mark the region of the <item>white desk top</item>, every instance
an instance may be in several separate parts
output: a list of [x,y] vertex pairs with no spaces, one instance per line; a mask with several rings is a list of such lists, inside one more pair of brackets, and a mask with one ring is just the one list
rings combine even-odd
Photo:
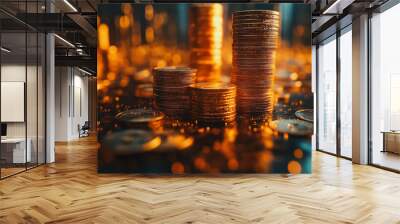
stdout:
[[[25,138],[5,138],[3,139],[2,137],[1,142],[2,143],[13,143],[11,144],[15,143],[13,144],[17,143],[20,143],[25,141]],[[29,142],[29,137],[28,140]]]

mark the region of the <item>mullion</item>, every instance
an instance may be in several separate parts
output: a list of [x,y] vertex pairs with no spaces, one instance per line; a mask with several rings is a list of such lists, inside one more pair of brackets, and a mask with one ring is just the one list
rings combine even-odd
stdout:
[[[2,53],[0,50],[0,124],[2,124],[1,119],[1,108],[2,110],[1,105],[1,80],[2,75],[1,71],[2,65]],[[2,29],[2,24],[0,21],[0,48],[2,45],[2,34],[1,29],[2,31],[1,27]],[[1,173],[2,168],[1,161],[0,163],[0,179],[2,179],[2,171]],[[0,143],[0,160],[1,160],[2,148]],[[0,131],[1,133],[1,129]]]
[[[39,76],[39,34],[40,33],[36,32],[36,166],[40,165],[39,164],[39,120]],[[36,11],[37,15],[39,13],[39,9],[38,4],[39,6],[39,1],[37,0],[36,3]]]
[[[28,27],[26,23],[25,28],[25,85],[24,92],[25,90],[24,97],[25,95],[24,103],[24,107],[25,129],[25,169],[26,171],[28,167],[27,165],[27,161],[28,157],[27,152],[28,145],[27,138],[28,137],[27,134],[28,129],[27,128],[28,121],[27,116],[27,85],[28,77],[27,79],[28,67]],[[25,2],[25,21],[27,21],[27,0]]]
[[316,64],[315,68],[316,70],[315,74],[316,88],[316,97],[315,95],[316,105],[315,103],[316,109],[315,107],[316,114],[315,112],[316,117],[315,122],[316,120],[316,143],[315,141],[316,150],[320,149],[319,148],[319,52],[319,44],[317,44],[316,47],[315,51],[315,55],[316,59],[315,60]]
[[371,62],[372,50],[372,28],[371,30],[372,22],[371,24],[372,17],[372,13],[370,10],[368,13],[368,24],[367,39],[368,37],[367,46],[368,46],[367,61],[368,68],[367,71],[368,94],[367,105],[368,103],[367,110],[367,116],[368,122],[367,126],[368,132],[368,139],[367,137],[368,144],[367,146],[368,150],[368,154],[367,159],[369,164],[373,165],[373,157],[372,126],[372,92],[373,94],[371,79],[372,81],[372,66]]
[[[42,69],[42,73],[44,71],[44,119],[44,137],[43,135],[44,141],[44,164],[48,163],[47,162],[47,148],[48,144],[47,133],[47,127],[48,123],[47,118],[47,104],[48,106],[47,99],[48,99],[47,92],[47,85],[48,87],[47,81],[48,77],[47,58],[47,48],[48,48],[47,44],[49,43],[48,39],[50,34],[46,31],[44,31],[44,57],[43,55],[44,61],[44,69]],[[48,12],[49,1],[45,0],[44,5],[45,3],[45,13],[49,13]],[[42,76],[43,78],[43,73]]]
[[337,29],[336,36],[336,152],[337,156],[341,157],[341,109],[340,105],[341,101],[341,90],[340,86],[341,82],[341,70],[340,47],[340,43],[341,31]]

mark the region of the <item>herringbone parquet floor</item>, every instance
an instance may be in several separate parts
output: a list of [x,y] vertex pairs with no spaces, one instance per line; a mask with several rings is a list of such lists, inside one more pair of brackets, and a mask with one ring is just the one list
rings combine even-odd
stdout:
[[173,223],[368,223],[375,224],[400,223],[400,175],[367,166],[352,165],[351,162],[318,152],[313,154],[313,175],[299,175],[288,177],[277,175],[234,175],[219,177],[202,176],[178,177],[162,177],[119,174],[96,174],[96,142],[92,137],[80,141],[57,145],[57,163],[43,166],[19,175],[0,181],[0,223]]

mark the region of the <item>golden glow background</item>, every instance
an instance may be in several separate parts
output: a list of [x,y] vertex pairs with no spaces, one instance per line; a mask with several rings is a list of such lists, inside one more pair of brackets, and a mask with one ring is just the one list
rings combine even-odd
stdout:
[[[157,5],[131,4],[114,5],[106,10],[99,9],[98,28],[99,47],[98,56],[98,88],[101,92],[106,91],[110,85],[117,81],[121,87],[127,86],[131,80],[138,80],[151,79],[151,68],[175,65],[189,65],[189,32],[188,28],[189,18],[180,14],[186,14],[190,4],[161,4]],[[293,89],[310,92],[311,56],[311,39],[308,15],[304,17],[300,16],[309,13],[306,8],[302,13],[296,8],[282,14],[282,39],[277,54],[277,81],[295,81],[289,84]],[[223,65],[222,75],[224,80],[229,80],[229,74],[232,61],[232,27],[232,20],[229,13],[236,8],[247,8],[239,6],[244,4],[214,4],[215,10],[221,17],[215,16],[216,32],[214,32],[215,39],[222,39],[221,51],[216,50],[214,56],[214,63]],[[268,8],[285,11],[285,7],[270,4]],[[284,97],[282,86],[278,84],[277,89],[278,97]],[[294,7],[300,4],[282,4]],[[289,22],[285,23],[286,17],[291,17]],[[289,15],[294,12],[300,17]],[[115,99],[104,98],[108,101],[114,101]],[[285,35],[285,30],[290,30],[289,34]],[[293,24],[296,20],[299,24]]]

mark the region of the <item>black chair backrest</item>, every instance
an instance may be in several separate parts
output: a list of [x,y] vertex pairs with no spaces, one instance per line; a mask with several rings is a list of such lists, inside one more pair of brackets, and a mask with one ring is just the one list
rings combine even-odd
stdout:
[[83,124],[82,128],[90,128],[90,124],[89,121],[85,121],[84,126]]

